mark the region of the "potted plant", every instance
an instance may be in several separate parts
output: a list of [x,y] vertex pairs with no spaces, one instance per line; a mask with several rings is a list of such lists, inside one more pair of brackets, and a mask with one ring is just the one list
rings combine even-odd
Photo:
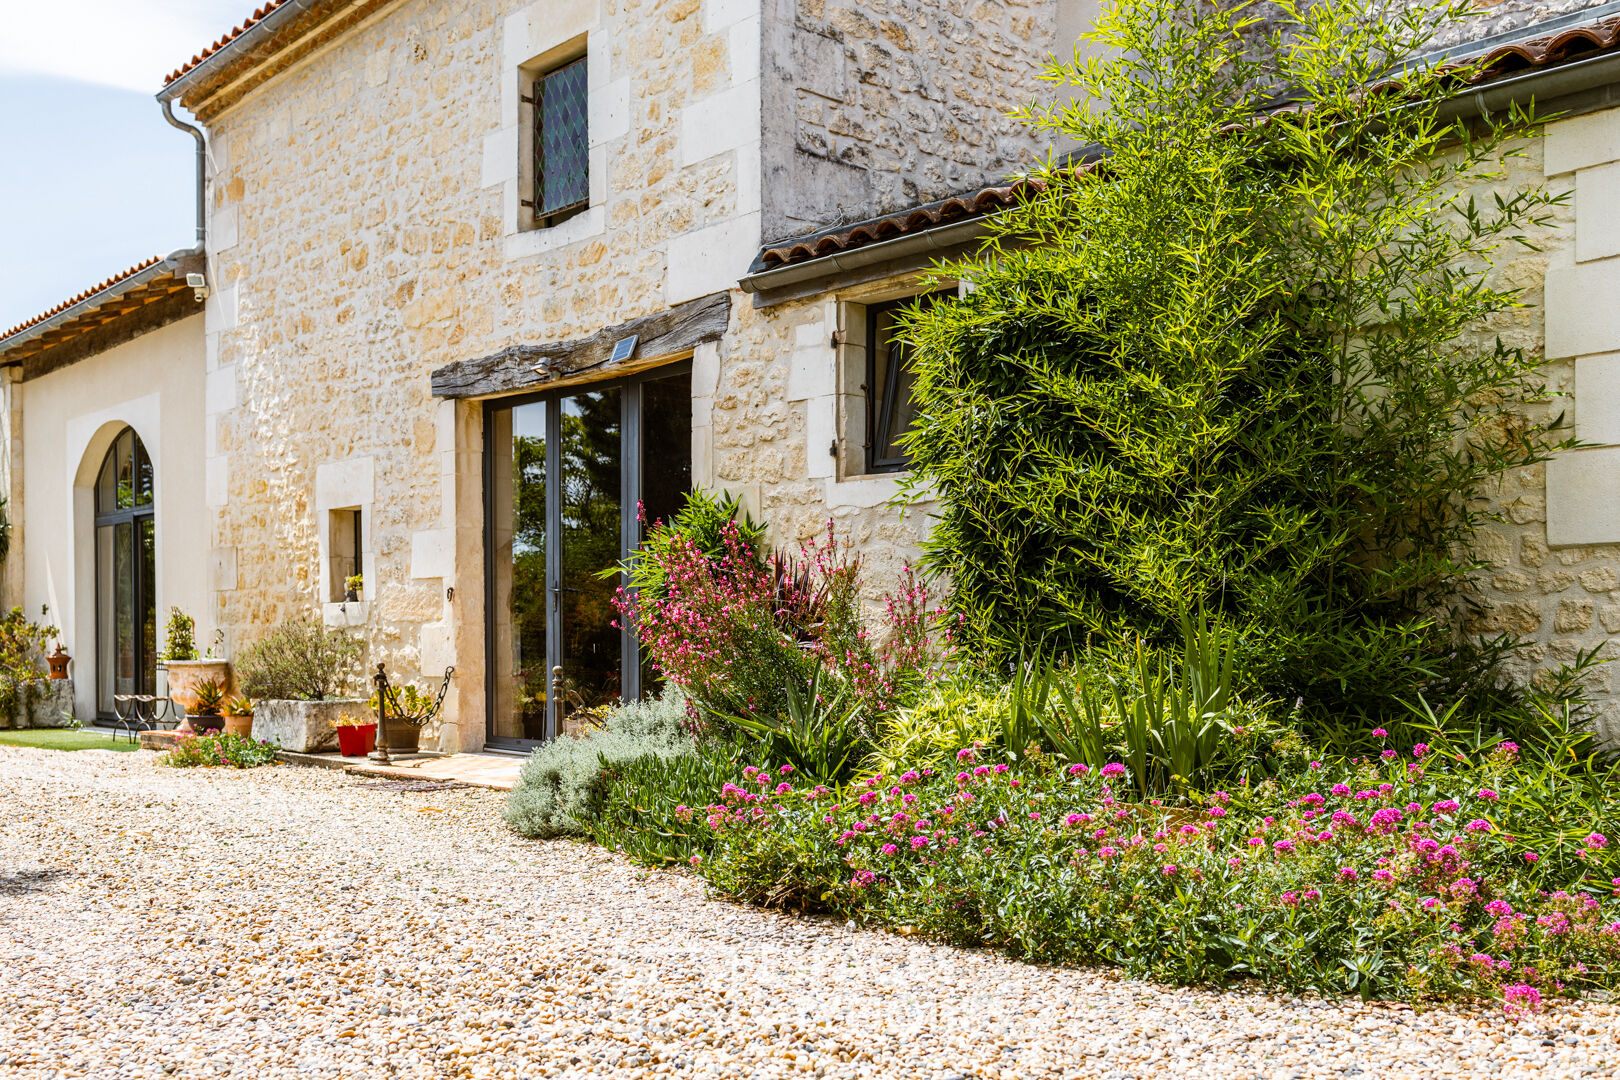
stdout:
[[364,756],[373,750],[375,743],[376,723],[346,712],[334,721],[340,752],[343,756],[350,757]]
[[224,704],[225,728],[226,733],[250,737],[253,719],[253,706],[251,700],[241,695],[228,697]]
[[[405,717],[417,718],[425,716],[433,708],[434,699],[411,683],[398,686],[383,729],[386,745],[390,750],[411,753],[418,752],[422,726],[411,721]],[[374,716],[378,714],[379,703],[377,694],[373,691],[367,704]],[[396,715],[394,711],[395,705],[405,716]]]
[[195,730],[206,732],[220,731],[224,726],[224,720],[220,713],[226,697],[224,685],[218,680],[210,678],[196,685],[193,692],[194,708],[188,707],[188,714],[192,714],[192,725]]
[[345,578],[346,602],[360,602],[363,588],[363,574],[358,573]]
[[166,672],[166,694],[190,716],[199,715],[197,691],[204,682],[213,681],[219,683],[221,698],[231,690],[231,675],[229,662],[212,656],[201,657],[196,646],[194,619],[177,607],[172,607],[167,621],[165,645],[160,665]]
[[339,630],[329,630],[317,619],[306,616],[287,621],[242,651],[237,663],[244,693],[254,700],[252,738],[277,744],[282,750],[305,753],[329,749],[338,742],[336,721],[344,714],[360,711],[363,700],[336,696],[354,680],[362,647],[360,641]]

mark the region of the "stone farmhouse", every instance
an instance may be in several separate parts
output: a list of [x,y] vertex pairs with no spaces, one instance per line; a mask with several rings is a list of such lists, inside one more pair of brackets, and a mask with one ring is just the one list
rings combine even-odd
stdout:
[[[1050,149],[1007,113],[1052,91],[1036,77],[1048,55],[1068,52],[1097,10],[1090,0],[275,0],[166,78],[158,104],[198,144],[197,246],[140,264],[0,336],[13,553],[6,565],[6,602],[49,609],[75,659],[77,715],[110,716],[120,696],[154,692],[162,615],[175,605],[196,616],[199,642],[227,657],[283,618],[308,612],[364,635],[372,662],[430,685],[452,664],[457,671],[435,736],[442,751],[525,747],[566,727],[568,707],[640,693],[644,667],[633,637],[614,623],[611,582],[597,576],[638,541],[639,515],[665,517],[692,485],[731,491],[785,543],[836,522],[882,581],[917,550],[929,508],[889,506],[906,461],[893,442],[909,421],[905,354],[888,340],[890,303],[919,294],[919,274],[940,257],[971,250],[987,218],[1015,198],[1012,177]],[[1542,247],[1499,269],[1528,288],[1532,304],[1494,330],[1551,358],[1550,379],[1588,447],[1507,480],[1507,522],[1486,535],[1488,626],[1532,636],[1531,663],[1553,664],[1620,632],[1620,213],[1620,3],[1513,4],[1488,12],[1449,48],[1490,58],[1487,73],[1455,106],[1480,113],[1525,100],[1559,115],[1503,184],[1543,180],[1574,195]]]

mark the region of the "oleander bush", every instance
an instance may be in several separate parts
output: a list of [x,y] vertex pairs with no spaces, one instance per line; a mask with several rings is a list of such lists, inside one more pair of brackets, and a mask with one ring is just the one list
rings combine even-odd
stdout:
[[642,758],[660,762],[693,755],[693,740],[687,729],[686,703],[677,691],[659,697],[622,705],[608,713],[604,725],[577,736],[563,736],[533,750],[521,768],[518,784],[509,795],[504,815],[508,824],[520,834],[537,838],[584,835],[588,823],[602,813],[618,766]]
[[242,735],[218,732],[201,735],[184,736],[174,748],[160,756],[159,763],[171,767],[230,767],[242,769],[270,764],[276,761],[277,747],[266,741],[256,741]]

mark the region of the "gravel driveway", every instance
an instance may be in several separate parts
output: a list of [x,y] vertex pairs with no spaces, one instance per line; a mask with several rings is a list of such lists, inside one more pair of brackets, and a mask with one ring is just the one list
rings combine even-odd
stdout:
[[326,771],[280,766],[246,772],[160,769],[154,755],[0,749],[0,1080],[52,1077],[573,1076],[1232,1077],[1613,1075],[1620,1062],[1620,1019],[1613,1004],[1564,1005],[1515,1027],[1495,1012],[1428,1011],[1166,988],[1091,971],[1041,968],[824,921],[788,918],[705,898],[703,883],[681,873],[652,873],[582,843],[521,841],[499,824],[500,794],[474,789],[413,791]]

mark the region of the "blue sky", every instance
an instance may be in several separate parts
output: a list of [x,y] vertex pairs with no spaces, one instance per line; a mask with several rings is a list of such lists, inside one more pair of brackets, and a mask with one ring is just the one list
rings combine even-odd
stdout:
[[164,121],[154,96],[165,75],[250,14],[255,0],[63,0],[41,4],[0,0],[0,333],[143,259],[194,244],[193,140]]

